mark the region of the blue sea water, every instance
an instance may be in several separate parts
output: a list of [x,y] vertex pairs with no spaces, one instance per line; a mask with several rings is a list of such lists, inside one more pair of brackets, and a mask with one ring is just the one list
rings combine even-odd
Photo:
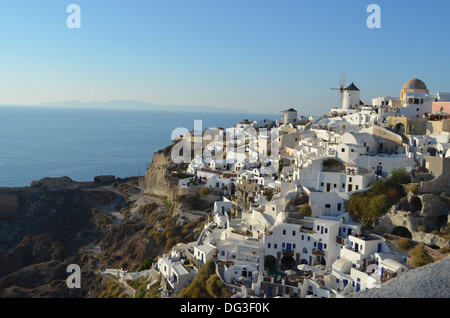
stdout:
[[171,135],[173,130],[181,127],[191,130],[194,126],[194,120],[202,120],[202,128],[222,127],[226,128],[231,127],[245,118],[251,120],[269,119],[274,120],[281,117],[273,114],[259,114],[179,112],[134,110],[117,110],[50,108],[0,106],[0,187],[16,187],[29,186],[32,180],[38,180],[45,177],[58,177],[67,176],[76,181],[92,181],[97,175],[114,175],[121,178],[132,176],[144,175],[151,162],[153,153],[171,144]]

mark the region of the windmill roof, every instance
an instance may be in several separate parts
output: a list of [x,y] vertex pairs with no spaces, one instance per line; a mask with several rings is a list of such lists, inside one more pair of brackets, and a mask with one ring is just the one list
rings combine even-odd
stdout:
[[353,82],[348,86],[348,87],[343,90],[352,91],[359,91],[359,89],[355,86]]

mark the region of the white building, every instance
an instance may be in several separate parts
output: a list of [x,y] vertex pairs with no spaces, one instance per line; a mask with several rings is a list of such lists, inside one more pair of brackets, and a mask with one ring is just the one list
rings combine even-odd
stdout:
[[205,264],[210,258],[211,260],[213,256],[217,251],[217,247],[209,243],[205,244],[199,245],[194,246],[194,258],[201,262],[203,264]]
[[161,278],[160,278],[162,285],[167,287],[165,289],[170,291],[171,293],[178,294],[183,288],[188,286],[192,281],[195,276],[198,272],[198,269],[191,263],[187,262],[182,258],[174,254],[176,251],[172,250],[172,254],[165,254],[159,258],[156,264],[156,270],[161,274]]

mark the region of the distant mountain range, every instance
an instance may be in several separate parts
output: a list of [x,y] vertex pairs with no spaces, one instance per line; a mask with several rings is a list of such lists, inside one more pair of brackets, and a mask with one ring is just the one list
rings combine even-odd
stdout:
[[204,112],[237,113],[250,113],[246,110],[242,109],[232,109],[209,106],[172,105],[161,105],[132,100],[113,100],[105,102],[96,101],[90,102],[84,102],[73,100],[74,101],[51,102],[35,104],[36,105],[21,105],[19,106],[40,107],[58,107],[62,108],[105,109],[115,109],[138,110],[170,111],[180,112],[184,111],[191,112]]

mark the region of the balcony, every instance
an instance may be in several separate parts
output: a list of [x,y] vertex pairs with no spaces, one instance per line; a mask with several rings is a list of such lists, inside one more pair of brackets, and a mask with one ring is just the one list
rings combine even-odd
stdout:
[[313,255],[316,256],[325,257],[325,251],[316,249],[313,249],[312,252]]
[[336,242],[341,245],[345,246],[346,244],[345,240],[346,242],[346,239],[345,238],[338,236],[336,238]]

